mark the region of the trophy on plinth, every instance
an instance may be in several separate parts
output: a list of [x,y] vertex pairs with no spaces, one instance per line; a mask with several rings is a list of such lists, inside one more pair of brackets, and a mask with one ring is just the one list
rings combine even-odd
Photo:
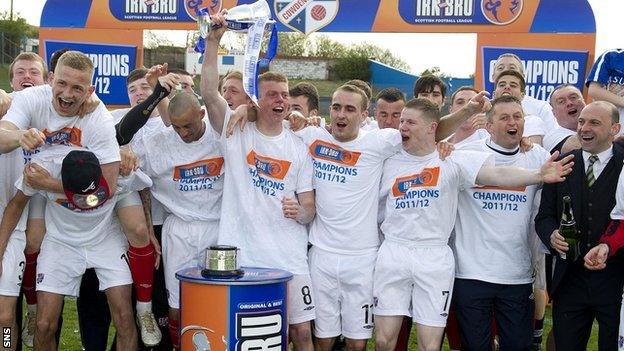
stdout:
[[234,278],[241,277],[244,273],[240,266],[239,257],[240,249],[235,246],[223,245],[216,245],[206,249],[205,258],[201,273],[203,277]]

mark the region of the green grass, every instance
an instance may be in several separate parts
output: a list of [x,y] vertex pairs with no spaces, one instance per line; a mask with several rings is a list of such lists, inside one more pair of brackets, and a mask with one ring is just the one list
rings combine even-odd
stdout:
[[[72,298],[66,298],[65,308],[63,314],[63,329],[61,335],[61,343],[59,347],[60,350],[75,351],[81,351],[80,335],[78,325],[76,309],[76,300]],[[547,307],[544,328],[544,337],[542,349],[546,351],[546,337],[552,327],[552,323],[550,307]],[[586,350],[591,351],[598,350],[597,343],[598,328],[596,323],[594,323],[591,336]],[[409,347],[410,351],[417,351],[415,329],[412,330]],[[367,350],[374,350],[374,341],[370,340],[367,346]],[[109,334],[109,348],[111,343],[114,331],[114,328],[111,327]],[[446,340],[442,349],[445,351],[449,350]]]

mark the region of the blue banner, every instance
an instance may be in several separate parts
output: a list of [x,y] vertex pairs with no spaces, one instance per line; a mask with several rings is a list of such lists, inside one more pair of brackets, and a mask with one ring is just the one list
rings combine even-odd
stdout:
[[95,88],[95,92],[102,101],[108,105],[125,105],[129,104],[126,86],[126,79],[128,75],[136,66],[136,58],[137,46],[131,46],[82,43],[75,42],[55,41],[44,41],[46,62],[50,62],[51,57],[54,52],[61,49],[66,48],[79,51],[87,55],[93,62],[95,67],[93,81]]
[[491,75],[496,61],[499,56],[504,53],[513,53],[521,58],[524,69],[526,85],[526,94],[540,100],[548,100],[555,87],[561,84],[570,84],[574,85],[582,91],[585,78],[588,56],[588,52],[584,51],[572,51],[537,49],[526,49],[502,47],[482,47],[483,66],[483,79],[485,91],[493,92],[494,88],[494,83]]

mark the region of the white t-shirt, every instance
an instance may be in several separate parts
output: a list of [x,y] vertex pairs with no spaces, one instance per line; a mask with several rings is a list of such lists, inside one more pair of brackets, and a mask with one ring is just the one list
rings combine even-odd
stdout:
[[221,209],[221,198],[223,189],[224,159],[222,154],[218,147],[217,138],[208,121],[204,120],[206,128],[204,133],[199,140],[186,144],[171,127],[161,130],[150,135],[144,135],[137,143],[135,151],[140,160],[141,168],[153,181],[151,192],[154,198],[160,202],[168,212],[185,221],[218,221]]
[[10,108],[3,119],[12,123],[20,129],[35,128],[46,134],[46,147],[53,145],[71,145],[77,147],[83,147],[94,153],[102,165],[120,160],[119,149],[115,136],[114,123],[112,117],[105,107],[103,103],[99,104],[93,112],[82,117],[63,117],[56,112],[52,104],[52,88],[46,84],[40,86],[32,87],[13,94],[13,100]]
[[544,136],[542,144],[545,149],[550,152],[556,146],[562,141],[568,137],[576,134],[576,132],[559,126],[553,130],[549,133]]
[[357,138],[348,142],[339,142],[323,128],[309,127],[297,132],[305,142],[314,161],[314,187],[316,191],[316,216],[310,228],[310,242],[321,249],[335,253],[355,255],[376,252],[379,245],[379,238],[377,225],[378,215],[378,201],[380,181],[383,168],[383,162],[401,149],[401,140],[400,131],[393,129],[377,129],[367,132],[360,130]]
[[552,112],[552,108],[548,102],[536,99],[526,94],[521,103],[522,107],[526,115],[531,115],[536,116],[540,118],[544,124],[544,130],[546,134],[555,129],[558,125],[558,124]]
[[[531,248],[529,240],[529,226],[533,225],[531,215],[534,202],[533,199],[539,186],[535,186],[509,188],[505,187],[480,186],[468,189],[459,194],[458,215],[454,231],[454,237],[451,241],[456,257],[456,278],[473,279],[499,284],[523,284],[532,282],[533,269],[531,263]],[[488,144],[501,150],[500,146],[494,145],[487,139],[464,146],[463,150],[470,150],[488,152],[495,155],[495,165],[500,165],[520,167],[528,169],[538,169],[551,156],[546,150],[536,144],[527,153],[519,152],[513,155],[504,155],[489,148]]]
[[[96,245],[106,238],[109,233],[114,233],[113,228],[118,228],[119,224],[113,214],[118,195],[116,194],[105,202],[102,206],[92,210],[84,211],[73,207],[68,201],[64,194],[40,191],[34,189],[23,183],[23,178],[20,177],[14,186],[23,191],[25,195],[32,196],[37,193],[41,194],[47,199],[45,216],[46,228],[46,235],[58,241],[75,247]],[[47,170],[53,178],[61,179],[62,162],[67,153],[77,148],[69,146],[60,145],[50,147],[33,156],[32,161]],[[138,181],[129,180],[129,183],[136,185],[137,189],[126,188],[125,191],[137,191],[151,184],[142,184]]]
[[458,193],[462,190],[475,186],[476,179],[479,171],[486,162],[493,164],[493,157],[490,153],[456,150],[442,162],[437,151],[425,156],[413,156],[403,150],[385,161],[381,184],[380,201],[385,203],[385,219],[380,227],[385,238],[411,245],[447,245],[457,214]]
[[616,220],[620,220],[624,219],[624,172],[621,172],[619,176],[616,191],[616,204],[611,213],[611,219]]
[[[144,135],[150,135],[158,131],[165,129],[166,127],[162,120],[159,116],[153,116],[149,118],[144,126],[136,132],[133,138],[129,144],[134,148],[134,147],[139,140],[143,138]],[[110,112],[113,117],[114,123],[115,125],[121,121],[121,120],[130,109],[131,108],[126,108],[122,109],[118,109]]]
[[[361,124],[360,129],[366,131],[370,131],[375,129],[379,129],[378,122],[372,118],[371,117],[367,117]],[[323,126],[322,124],[321,127]]]
[[[226,139],[223,132],[219,143],[224,150],[226,173],[218,244],[234,245],[241,248],[241,265],[246,266],[268,267],[284,269],[296,274],[308,274],[307,253],[308,234],[306,227],[295,220],[283,217],[282,202],[283,197],[295,198],[295,194],[312,191],[312,162],[302,141],[289,130],[284,129],[278,136],[264,136],[257,128],[255,123],[248,123],[242,132],[236,128],[233,135]],[[226,113],[224,125],[229,121],[231,113],[228,109]]]
[[525,121],[524,126],[523,137],[538,136],[545,136],[545,125],[543,121],[539,117],[532,115],[527,115],[524,117]]
[[[136,149],[139,142],[145,135],[150,135],[158,131],[165,129],[165,125],[160,117],[150,117],[144,126],[136,132],[129,144],[133,150]],[[152,197],[151,200],[151,217],[153,225],[162,225],[166,215],[165,209],[159,201]],[[130,109],[131,108],[125,108],[112,111],[110,112],[113,117],[115,125],[121,120]]]

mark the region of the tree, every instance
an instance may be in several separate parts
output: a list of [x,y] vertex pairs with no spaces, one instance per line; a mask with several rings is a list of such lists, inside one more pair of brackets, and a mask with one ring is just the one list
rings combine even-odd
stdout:
[[282,56],[308,56],[309,48],[310,44],[308,40],[305,35],[301,33],[278,32],[278,54]]
[[310,52],[310,56],[314,57],[329,58],[337,58],[344,57],[346,53],[347,49],[344,45],[338,42],[334,41],[325,35],[320,35],[314,39],[312,45],[312,49]]
[[432,75],[434,75],[442,79],[447,79],[452,78],[452,76],[448,74],[441,71],[440,67],[436,66],[434,66],[434,67],[426,69],[425,70],[421,72],[419,76]]
[[27,21],[18,14],[13,14],[13,20],[10,19],[10,13],[6,12],[0,12],[0,32],[5,34],[12,40],[18,42],[24,37],[38,37],[38,29],[35,27],[28,24]]
[[144,35],[145,47],[151,49],[161,46],[173,46],[173,43],[167,38],[163,36],[156,31],[150,30],[145,30]]

